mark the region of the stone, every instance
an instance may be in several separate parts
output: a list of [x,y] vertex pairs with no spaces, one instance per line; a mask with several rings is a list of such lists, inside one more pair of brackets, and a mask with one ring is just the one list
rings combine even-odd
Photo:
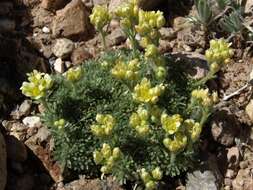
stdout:
[[127,38],[126,37],[124,33],[121,29],[122,28],[118,28],[114,30],[107,36],[106,41],[106,45],[110,47],[114,46],[119,45],[125,41],[126,41]]
[[[141,8],[145,10],[153,10],[163,2],[163,0],[139,0],[138,3],[140,7]],[[114,12],[114,10],[115,10],[123,4],[129,1],[127,0],[111,0],[109,4],[109,10],[110,12]]]
[[23,124],[31,128],[38,126],[42,125],[41,124],[40,117],[36,116],[30,116],[26,117],[22,120]]
[[253,121],[253,100],[250,100],[249,104],[246,106],[245,110],[247,114],[251,121],[252,123]]
[[252,171],[251,171],[253,168],[249,168],[245,169],[241,169],[239,170],[237,175],[235,179],[232,182],[232,184],[233,190],[252,190],[253,184],[252,175]]
[[92,29],[89,19],[89,14],[87,9],[81,0],[73,0],[62,9],[56,12],[56,16],[53,21],[52,34],[56,37],[60,36],[76,40],[88,39],[90,37],[90,33]]
[[5,18],[1,18],[3,19],[0,19],[0,32],[13,32],[15,29],[16,25],[14,20]]
[[0,156],[1,154],[0,159],[0,190],[4,190],[5,188],[7,176],[7,169],[6,156],[7,158],[6,151],[6,146],[4,138],[0,130]]
[[253,0],[247,0],[246,2],[245,9],[245,13],[252,13],[253,9]]
[[42,28],[42,32],[47,34],[50,33],[50,29],[48,27],[45,26]]
[[41,5],[42,8],[49,10],[57,10],[62,8],[69,2],[71,1],[69,0],[42,0]]
[[159,31],[161,35],[161,39],[164,40],[172,40],[176,38],[177,37],[176,33],[173,29],[173,28],[162,27]]
[[234,143],[235,137],[239,134],[240,130],[240,125],[235,116],[230,113],[230,111],[226,110],[220,110],[215,113],[211,122],[211,132],[214,140],[221,144],[225,146],[232,146]]
[[39,142],[44,142],[49,138],[51,134],[47,127],[44,127],[44,126],[40,128],[35,136],[36,136],[36,141],[38,139]]
[[54,54],[56,56],[60,58],[65,58],[69,56],[72,52],[74,48],[74,44],[71,40],[64,38],[60,38],[62,39],[57,39],[55,44],[54,45],[52,49],[52,51]]
[[225,177],[228,178],[232,179],[233,178],[236,176],[236,172],[235,171],[231,169],[227,169],[226,174],[225,172]]
[[27,157],[28,155],[26,147],[23,143],[13,136],[6,136],[5,140],[6,142],[7,153],[7,157],[11,160],[19,162],[23,162],[27,160]]
[[26,115],[30,114],[32,103],[32,101],[30,100],[25,100],[19,107],[18,112],[19,110],[19,115],[22,116],[28,116]]
[[84,61],[89,59],[93,57],[92,56],[88,50],[85,46],[81,46],[77,48],[72,52],[71,58],[71,62],[72,60],[73,65],[77,65],[83,63]]
[[91,190],[102,190],[106,188],[112,190],[123,190],[119,184],[114,180],[113,181],[112,177],[108,177],[104,182],[99,179],[86,179],[83,175],[82,177],[81,175],[79,180],[72,181],[74,182],[69,183],[62,187],[63,186],[57,186],[59,187],[55,190]]
[[234,169],[234,170],[238,168],[239,166],[240,156],[240,152],[238,148],[239,147],[232,147],[228,149],[227,150],[227,158],[228,168]]
[[57,58],[54,63],[54,70],[58,73],[63,73],[65,71],[64,67],[65,65],[61,58]]

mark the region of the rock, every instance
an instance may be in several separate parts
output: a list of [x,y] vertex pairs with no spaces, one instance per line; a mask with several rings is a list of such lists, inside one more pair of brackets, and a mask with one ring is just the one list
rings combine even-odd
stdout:
[[230,114],[227,110],[220,110],[215,113],[211,122],[211,129],[212,135],[215,141],[219,142],[221,144],[226,146],[230,146],[234,144],[234,140],[237,135],[239,134],[240,128],[239,124],[234,115]]
[[0,19],[0,32],[13,32],[15,29],[15,25],[16,27],[15,21],[10,19],[5,18],[1,18],[3,19]]
[[1,154],[0,159],[0,190],[4,190],[5,189],[7,174],[7,169],[6,156],[7,158],[6,153],[6,146],[4,138],[0,130],[0,156]]
[[[140,8],[141,8],[145,10],[153,10],[163,2],[163,0],[139,0],[139,3],[138,1]],[[115,10],[123,4],[129,1],[127,0],[111,0],[109,4],[109,10],[110,12],[114,12],[114,10]]]
[[44,127],[44,126],[40,128],[35,136],[36,140],[38,139],[39,142],[44,142],[49,138],[51,134],[47,127]]
[[53,21],[53,26],[52,31],[54,36],[59,37],[57,36],[61,36],[75,40],[77,40],[86,39],[90,37],[91,25],[89,19],[89,14],[86,7],[85,6],[82,2],[81,0],[73,0],[62,9],[57,11],[55,19]]
[[245,9],[245,13],[252,13],[253,4],[253,0],[247,0],[246,2]]
[[57,10],[62,8],[69,2],[71,1],[69,0],[42,0],[41,5],[41,7],[45,8],[43,9],[52,10]]
[[253,100],[250,100],[249,104],[247,105],[245,110],[251,121],[252,123],[253,121]]
[[237,175],[235,179],[232,182],[232,184],[233,190],[252,190],[253,185],[252,174],[252,170],[253,168],[248,168],[246,169],[241,169],[239,170]]
[[76,180],[68,184],[67,184],[63,187],[58,187],[57,190],[92,190],[101,190],[105,189],[116,190],[123,190],[118,183],[113,180],[112,177],[108,177],[105,182],[102,181],[98,179],[94,179],[90,180],[85,178],[85,177],[80,176],[80,179],[78,180]]
[[225,177],[228,178],[232,179],[233,178],[236,176],[236,172],[235,171],[231,169],[227,169],[226,174],[225,172]]
[[23,143],[13,136],[6,136],[5,141],[6,139],[7,156],[10,160],[11,160],[19,162],[23,162],[27,160],[27,156],[28,156],[26,147]]
[[19,115],[22,116],[28,116],[26,115],[30,114],[31,107],[32,105],[32,101],[30,100],[25,100],[19,107],[18,112],[19,110]]
[[189,26],[189,24],[188,20],[184,17],[177,17],[175,18],[174,19],[172,25],[173,25],[173,29],[176,31],[177,31],[184,29],[188,24]]
[[204,190],[202,189],[209,190],[218,190],[218,189],[215,183],[216,180],[214,174],[210,171],[209,170],[201,172],[202,171],[198,170],[191,173],[190,172],[187,176],[188,180],[187,178],[186,189],[189,190]]
[[27,125],[27,126],[32,128],[38,126],[42,125],[41,124],[40,117],[36,116],[30,116],[26,117],[22,120],[23,124]]
[[77,65],[83,63],[84,61],[89,59],[93,57],[92,56],[89,52],[87,48],[85,46],[81,46],[77,48],[72,52],[71,58],[71,62],[72,60],[73,65]]
[[240,156],[240,152],[238,148],[239,147],[232,147],[228,149],[227,150],[227,158],[228,168],[234,169],[234,170],[238,168],[239,166]]
[[106,41],[107,46],[111,47],[117,45],[121,44],[122,42],[126,41],[127,38],[126,37],[123,31],[119,28],[118,28],[114,30],[107,36]]
[[176,33],[172,28],[162,27],[159,31],[161,35],[161,39],[164,40],[172,40],[176,38],[177,37]]
[[93,4],[94,6],[99,5],[105,5],[109,2],[106,0],[93,0]]
[[63,73],[65,71],[64,66],[65,66],[64,63],[61,58],[57,58],[54,63],[54,70],[59,73]]
[[47,34],[50,33],[50,29],[48,27],[45,26],[42,28],[42,32]]
[[65,58],[69,56],[72,52],[74,48],[74,44],[71,40],[64,38],[60,38],[62,39],[57,39],[55,44],[54,45],[52,49],[52,53],[53,52],[55,56],[62,58]]

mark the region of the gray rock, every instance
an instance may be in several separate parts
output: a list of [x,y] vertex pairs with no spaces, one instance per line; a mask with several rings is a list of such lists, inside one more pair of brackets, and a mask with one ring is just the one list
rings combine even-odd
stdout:
[[61,58],[57,58],[54,63],[54,70],[58,73],[63,73],[65,71],[64,67],[65,65]]
[[27,126],[32,128],[38,126],[42,125],[41,124],[40,117],[36,116],[29,116],[27,117],[26,117],[22,120],[23,124]]
[[235,137],[239,134],[240,130],[240,125],[236,119],[234,115],[233,115],[227,110],[220,110],[215,113],[211,122],[211,129],[212,135],[215,141],[216,141],[223,145],[228,146],[232,146],[234,143]]
[[32,105],[32,101],[30,100],[25,100],[19,107],[18,111],[19,111],[20,116],[28,116],[26,115],[30,114],[30,110]]
[[55,44],[52,49],[52,51],[54,54],[56,56],[60,58],[65,58],[70,55],[74,48],[74,44],[71,40],[64,38],[60,39],[57,39]]
[[4,190],[5,188],[7,175],[7,171],[6,154],[6,147],[4,138],[1,132],[0,133],[0,156],[1,154],[0,159],[0,190]]
[[55,37],[61,36],[64,37],[74,40],[88,39],[90,36],[92,28],[89,18],[89,13],[87,9],[81,0],[73,0],[62,9],[57,11],[56,13],[56,17],[53,19],[53,23],[52,32]]

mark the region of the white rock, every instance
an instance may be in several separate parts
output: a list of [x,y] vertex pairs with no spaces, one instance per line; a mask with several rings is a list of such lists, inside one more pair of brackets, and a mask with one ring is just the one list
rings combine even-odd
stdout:
[[54,70],[59,73],[63,73],[64,71],[64,63],[61,58],[57,58],[54,63]]
[[251,100],[248,105],[247,105],[245,110],[251,121],[253,122],[253,100]]
[[47,34],[50,33],[50,29],[48,27],[45,26],[42,28],[42,32]]
[[65,58],[71,54],[74,48],[74,44],[71,40],[64,38],[60,39],[57,39],[55,44],[52,49],[52,53],[53,52],[55,56],[62,58]]
[[42,125],[41,124],[40,117],[36,116],[30,116],[26,117],[22,120],[23,124],[31,128],[38,126]]

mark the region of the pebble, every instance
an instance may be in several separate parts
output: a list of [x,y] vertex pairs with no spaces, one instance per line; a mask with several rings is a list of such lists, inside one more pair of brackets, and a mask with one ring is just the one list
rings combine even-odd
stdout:
[[42,32],[47,34],[50,33],[50,29],[48,27],[45,26],[42,28]]
[[59,73],[63,73],[65,69],[64,68],[64,63],[61,58],[57,58],[54,63],[54,70]]
[[41,117],[35,116],[29,116],[27,117],[26,117],[22,120],[23,124],[27,125],[28,127],[32,128],[36,126],[40,126],[41,125],[40,118]]

